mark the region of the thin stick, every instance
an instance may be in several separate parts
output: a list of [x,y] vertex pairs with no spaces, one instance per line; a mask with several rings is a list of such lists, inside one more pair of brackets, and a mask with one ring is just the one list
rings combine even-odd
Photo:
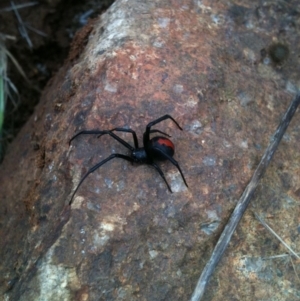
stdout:
[[[286,257],[290,257],[292,256],[288,253],[284,253],[286,254],[272,255],[274,256],[264,257],[260,259],[265,260],[269,260],[276,259],[281,258],[279,259]],[[300,255],[300,253],[296,254],[298,253],[295,254]]]
[[11,10],[25,8],[31,6],[33,6],[39,4],[39,2],[29,2],[29,3],[14,5],[14,7],[9,7],[1,9],[0,12],[9,11],[13,11]]
[[19,31],[21,35],[27,42],[30,48],[34,47],[33,46],[31,41],[28,35],[26,28],[16,7],[13,1],[11,1],[11,7],[12,7],[15,14],[17,18],[19,25]]
[[217,243],[209,260],[204,268],[193,293],[190,301],[200,301],[204,293],[206,287],[211,276],[227,247],[235,230],[245,211],[258,184],[265,172],[292,118],[300,102],[300,92],[298,91],[295,97],[286,111],[271,140],[263,156],[250,181],[243,193],[234,210]]
[[268,225],[257,213],[254,213],[255,216],[266,229],[273,235],[288,249],[290,253],[299,259],[300,259],[300,258],[296,252],[294,251],[293,250],[289,245],[285,243],[281,237]]
[[293,261],[293,259],[290,255],[290,259],[294,270],[294,272],[298,280],[299,282],[300,280],[300,279],[297,272],[295,265]]

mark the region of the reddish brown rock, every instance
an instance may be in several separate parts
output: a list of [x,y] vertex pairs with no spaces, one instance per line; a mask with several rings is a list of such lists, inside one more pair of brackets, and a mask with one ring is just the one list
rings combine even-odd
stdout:
[[[130,1],[115,2],[105,14],[85,28],[77,38],[70,59],[49,84],[34,114],[10,148],[10,152],[0,169],[1,223],[1,293],[11,300],[188,300],[215,242],[236,202],[246,185],[282,114],[290,103],[292,87],[299,84],[297,75],[299,68],[298,49],[296,28],[288,24],[298,24],[291,5],[277,9],[273,3],[261,5],[247,3],[229,6],[228,2],[188,1]],[[277,261],[264,258],[286,252],[278,242],[258,224],[249,210],[239,227],[233,241],[208,289],[206,300],[256,300],[260,299],[297,300],[297,277],[286,257]],[[253,209],[262,214],[294,249],[299,249],[298,235],[299,217],[299,126],[297,113],[253,202]],[[140,139],[147,123],[164,114],[171,114],[183,128],[181,132],[168,120],[155,127],[171,135],[176,148],[175,158],[180,164],[189,185],[187,190],[176,168],[170,163],[160,164],[174,192],[170,193],[153,167],[132,165],[123,160],[115,159],[88,177],[77,193],[72,206],[68,206],[72,192],[87,169],[114,152],[128,154],[127,150],[111,137],[79,136],[69,148],[68,141],[78,131],[85,129],[108,129],[125,126],[136,130]],[[271,45],[278,42],[287,46],[289,56],[278,60],[283,53],[268,55]],[[121,134],[131,144],[132,136]],[[280,30],[290,33],[283,36]]]

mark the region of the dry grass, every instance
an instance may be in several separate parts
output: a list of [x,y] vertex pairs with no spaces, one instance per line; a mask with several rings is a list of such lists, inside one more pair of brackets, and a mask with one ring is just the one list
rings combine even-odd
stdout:
[[5,35],[0,33],[0,162],[1,162],[4,154],[5,142],[5,134],[3,128],[4,121],[5,117],[5,112],[6,104],[8,100],[12,103],[15,108],[19,105],[19,95],[18,91],[16,87],[10,79],[8,75],[8,71],[9,63],[13,63],[13,64],[26,81],[29,82],[27,77],[20,65],[14,57],[7,49],[4,42],[8,39],[14,40],[14,37]]

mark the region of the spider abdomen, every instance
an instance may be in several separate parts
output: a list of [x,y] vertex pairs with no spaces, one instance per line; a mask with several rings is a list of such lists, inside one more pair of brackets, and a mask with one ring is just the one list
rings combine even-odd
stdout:
[[152,150],[150,152],[153,159],[160,160],[162,161],[168,159],[162,154],[167,154],[168,156],[173,157],[175,151],[175,147],[172,141],[164,137],[159,136],[152,138],[149,142],[150,146],[148,149]]

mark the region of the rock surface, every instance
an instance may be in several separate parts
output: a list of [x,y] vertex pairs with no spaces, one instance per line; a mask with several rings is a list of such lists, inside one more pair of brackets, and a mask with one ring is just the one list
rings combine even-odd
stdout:
[[[0,226],[1,292],[9,300],[188,300],[204,265],[236,202],[249,180],[281,116],[291,101],[295,86],[299,86],[299,33],[299,6],[282,3],[265,2],[261,5],[240,1],[236,4],[220,1],[124,1],[115,2],[103,15],[86,26],[76,37],[68,61],[48,85],[34,114],[10,148],[10,153],[0,168],[1,196]],[[287,255],[276,259],[270,257],[287,252],[255,219],[251,210],[259,213],[295,251],[299,250],[299,159],[300,136],[299,113],[294,118],[252,203],[210,284],[204,300],[299,300],[297,267]],[[171,114],[183,128],[181,132],[168,120],[154,127],[171,135],[176,148],[175,154],[189,185],[187,189],[175,167],[169,163],[160,164],[173,191],[172,195],[155,170],[147,165],[137,166],[116,158],[89,176],[77,192],[72,207],[68,206],[72,192],[85,172],[92,166],[114,152],[128,154],[127,150],[111,137],[79,136],[69,148],[68,141],[77,132],[84,129],[110,129],[116,127],[129,127],[136,131],[140,140],[147,123],[165,114]],[[132,135],[121,134],[122,138],[132,144]]]

